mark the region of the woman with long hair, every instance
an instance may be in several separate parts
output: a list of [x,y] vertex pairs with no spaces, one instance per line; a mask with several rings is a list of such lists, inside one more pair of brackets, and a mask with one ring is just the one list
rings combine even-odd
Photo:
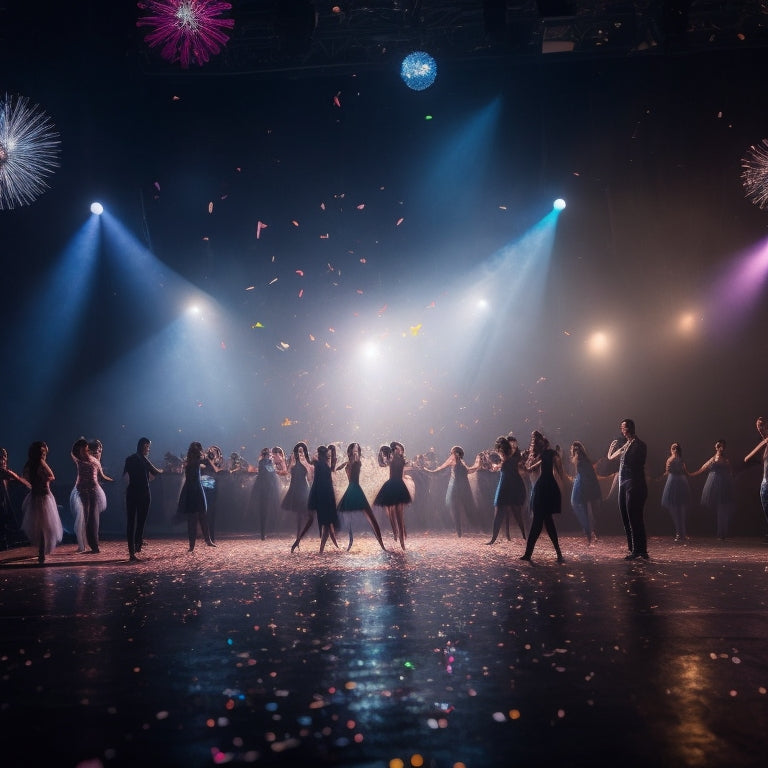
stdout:
[[600,508],[602,497],[602,492],[594,466],[585,449],[584,445],[579,441],[574,441],[570,447],[571,460],[575,471],[571,493],[571,504],[575,514],[586,536],[589,545],[593,544],[597,538],[595,530],[595,510]]
[[313,470],[313,481],[308,495],[307,510],[308,514],[305,525],[297,537],[291,548],[291,552],[298,548],[300,541],[309,529],[316,515],[320,530],[321,541],[319,553],[323,553],[328,537],[338,549],[334,528],[338,524],[335,495],[332,479],[332,474],[336,466],[336,447],[332,444],[328,446],[320,445],[312,462]]
[[309,460],[307,444],[299,441],[294,447],[287,468],[290,478],[288,489],[281,503],[281,509],[295,513],[296,522],[296,537],[300,538],[303,524],[307,516],[309,491],[313,477],[314,469]]
[[[355,512],[362,512],[368,521],[382,550],[386,551],[383,542],[380,528],[359,481],[361,468],[361,457],[362,453],[359,443],[354,442],[347,446],[347,461],[340,465],[337,470],[345,469],[348,480],[348,486],[338,504],[337,511],[343,515]],[[353,533],[351,519],[349,525],[349,543],[347,549],[351,549],[353,541]]]
[[558,563],[564,562],[554,522],[553,515],[561,512],[561,492],[554,473],[558,472],[562,478],[563,473],[562,464],[558,453],[550,447],[549,441],[538,431],[533,431],[526,465],[529,471],[538,471],[539,475],[532,490],[531,505],[533,517],[525,552],[521,560],[530,561],[537,540],[543,527],[545,527],[555,549]]
[[56,502],[50,490],[50,483],[56,478],[47,463],[48,447],[45,442],[37,441],[31,444],[28,450],[28,459],[23,469],[22,475],[30,483],[30,490],[22,504],[23,519],[22,529],[33,546],[37,547],[39,564],[43,565],[46,555],[51,554],[63,537],[63,529]]
[[263,448],[261,452],[255,481],[252,488],[250,499],[250,518],[257,518],[261,541],[265,540],[267,520],[280,505],[280,482],[272,456],[270,448]]
[[107,504],[106,495],[100,481],[112,482],[112,479],[104,474],[101,463],[103,448],[101,441],[97,440],[87,441],[81,437],[72,445],[71,456],[76,465],[77,475],[76,482],[70,495],[70,506],[74,519],[74,530],[78,545],[77,554],[88,552],[86,544],[92,553],[98,553],[100,515],[105,511]]
[[505,524],[507,540],[511,540],[510,531],[510,516],[514,518],[525,541],[525,529],[523,521],[523,507],[526,497],[526,489],[520,473],[520,463],[523,458],[518,446],[517,439],[501,436],[496,439],[495,448],[502,460],[499,470],[499,478],[494,500],[494,515],[492,536],[487,545],[494,545],[504,523]]
[[197,441],[190,443],[186,456],[184,469],[185,475],[185,480],[180,493],[178,508],[180,514],[186,517],[188,530],[189,552],[194,550],[196,543],[198,524],[202,532],[205,541],[208,547],[217,547],[216,543],[211,538],[207,518],[207,502],[202,483],[201,469],[205,468],[207,472],[215,474],[219,471],[206,454],[201,443]]
[[379,462],[381,466],[388,466],[390,475],[389,479],[381,486],[374,500],[374,505],[384,507],[390,522],[395,540],[399,540],[402,549],[405,549],[405,540],[407,536],[404,520],[404,507],[412,501],[412,497],[403,479],[406,468],[403,444],[393,440],[388,446],[382,446],[379,451]]

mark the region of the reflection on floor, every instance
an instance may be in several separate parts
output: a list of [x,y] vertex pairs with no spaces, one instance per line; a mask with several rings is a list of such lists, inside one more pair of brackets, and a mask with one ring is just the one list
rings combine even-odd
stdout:
[[546,536],[538,541],[533,564],[520,562],[522,539],[485,546],[486,537],[419,534],[408,539],[405,553],[390,540],[384,554],[369,532],[358,534],[351,548],[318,553],[318,539],[307,538],[292,556],[289,539],[224,538],[214,550],[200,542],[191,554],[182,538],[149,540],[140,563],[128,563],[125,544],[107,540],[98,555],[76,555],[74,545],[63,545],[40,567],[30,547],[0,553],[0,753],[5,766],[106,766],[315,765],[459,768],[523,766],[763,766],[768,749],[768,621],[766,579],[768,548],[760,539],[698,540],[682,545],[655,538],[650,541],[651,560],[626,562],[622,538],[610,537],[589,548],[582,539],[564,537],[565,564],[559,566]]

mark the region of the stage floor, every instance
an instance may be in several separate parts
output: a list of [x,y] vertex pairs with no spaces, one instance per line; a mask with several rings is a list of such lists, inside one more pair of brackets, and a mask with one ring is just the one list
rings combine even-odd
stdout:
[[757,539],[697,540],[683,546],[656,537],[649,540],[650,561],[623,561],[626,543],[619,537],[607,537],[591,548],[575,536],[562,539],[566,562],[558,566],[546,535],[538,541],[533,564],[519,561],[521,539],[484,546],[485,537],[418,534],[408,539],[405,553],[389,540],[384,554],[369,533],[360,533],[351,548],[318,553],[318,538],[309,538],[291,555],[289,539],[224,538],[214,550],[200,543],[192,554],[182,538],[149,540],[142,563],[130,564],[123,541],[106,541],[99,555],[76,555],[74,545],[61,545],[41,568],[29,547],[0,553],[0,753],[3,766],[195,766],[232,765],[487,768],[514,766],[764,766],[768,752],[768,545]]

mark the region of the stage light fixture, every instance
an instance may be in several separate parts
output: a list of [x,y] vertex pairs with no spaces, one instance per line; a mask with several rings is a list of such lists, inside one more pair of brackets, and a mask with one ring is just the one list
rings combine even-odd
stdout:
[[96,215],[100,215],[103,213],[104,209],[103,205],[97,201],[91,203],[90,208],[91,213]]
[[566,208],[566,203],[564,199],[558,198],[553,202],[553,206],[554,210],[561,211]]

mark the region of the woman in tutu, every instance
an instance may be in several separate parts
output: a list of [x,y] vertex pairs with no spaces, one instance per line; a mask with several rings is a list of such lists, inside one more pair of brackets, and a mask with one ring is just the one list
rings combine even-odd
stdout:
[[715,512],[717,537],[722,541],[727,537],[734,499],[732,470],[729,459],[725,456],[726,444],[725,440],[718,440],[715,445],[715,454],[696,471],[689,474],[692,478],[706,472],[707,476],[701,496],[701,504]]
[[311,526],[316,514],[321,536],[320,553],[323,552],[329,535],[335,547],[339,548],[335,535],[335,527],[338,523],[334,488],[333,487],[332,474],[336,466],[336,451],[334,445],[318,447],[316,455],[312,462],[313,470],[313,480],[309,493],[307,507],[308,514],[305,525],[297,537],[291,548],[291,552],[298,548],[300,541]]
[[54,551],[57,544],[62,540],[63,530],[56,502],[50,490],[50,483],[56,478],[47,463],[48,447],[46,443],[38,441],[31,444],[28,451],[28,460],[23,469],[23,476],[30,484],[30,490],[22,504],[23,519],[22,529],[33,546],[37,547],[39,564],[43,564],[46,556]]
[[[359,481],[361,468],[361,449],[359,443],[351,443],[347,449],[347,461],[338,467],[338,470],[344,469],[348,479],[348,485],[337,507],[338,512],[344,514],[356,512],[362,512],[367,519],[381,548],[386,551],[383,542],[380,528]],[[349,542],[347,550],[351,549],[353,538],[351,519],[349,525]]]
[[207,502],[202,483],[201,469],[205,468],[206,472],[214,475],[220,471],[205,454],[201,442],[192,442],[188,449],[185,462],[185,480],[181,490],[178,505],[178,515],[186,517],[188,530],[189,552],[193,551],[196,543],[198,522],[208,547],[217,547],[211,538],[207,518]]
[[670,455],[666,461],[665,470],[666,479],[662,495],[661,506],[668,511],[672,519],[675,530],[674,541],[687,541],[686,520],[687,510],[690,500],[690,489],[688,479],[688,473],[685,463],[682,458],[680,443],[673,443],[670,448]]
[[491,540],[486,544],[494,545],[504,523],[507,540],[511,540],[510,531],[510,516],[514,517],[525,541],[525,530],[523,520],[523,508],[526,498],[526,489],[520,473],[520,464],[522,456],[516,439],[504,436],[500,436],[496,441],[495,448],[502,460],[499,470],[499,478],[494,500],[495,513]]
[[469,474],[477,472],[480,467],[480,454],[477,455],[474,464],[469,467],[464,461],[464,449],[460,446],[453,446],[449,456],[442,464],[433,470],[426,470],[434,474],[450,467],[451,473],[445,497],[445,503],[453,519],[458,538],[462,536],[462,514],[469,522],[477,518],[477,512],[475,502],[469,482]]
[[71,450],[71,456],[76,466],[77,476],[75,488],[76,498],[70,497],[70,503],[74,502],[75,518],[75,531],[78,536],[79,552],[86,552],[85,545],[89,547],[91,553],[99,553],[98,530],[100,511],[106,507],[106,498],[103,490],[99,484],[99,478],[111,482],[111,478],[104,475],[100,462],[90,451],[88,441],[81,437],[74,444]]
[[8,452],[3,446],[0,450],[0,550],[6,550],[10,545],[11,536],[15,534],[18,528],[12,500],[8,486],[9,482],[17,482],[23,485],[28,489],[31,487],[29,482],[8,467]]
[[555,549],[558,563],[563,563],[563,556],[559,544],[557,533],[552,515],[561,512],[561,492],[554,473],[563,474],[562,464],[558,453],[550,447],[549,441],[538,431],[533,431],[527,462],[528,471],[538,472],[539,476],[534,485],[531,500],[533,518],[524,555],[519,559],[527,561],[531,560],[535,545],[543,527],[545,527]]
[[403,479],[406,468],[403,445],[393,440],[389,446],[382,446],[379,451],[379,466],[388,466],[390,475],[378,492],[374,500],[374,504],[385,508],[392,527],[394,538],[399,541],[403,550],[405,549],[405,540],[407,536],[404,521],[404,507],[412,501],[412,497]]
[[267,520],[280,505],[280,482],[273,459],[272,454],[269,448],[263,448],[260,455],[256,479],[253,485],[250,498],[250,517],[257,517],[261,541],[265,540]]
[[288,466],[288,472],[290,476],[289,486],[280,506],[284,510],[294,512],[296,520],[296,538],[300,539],[303,524],[307,516],[309,491],[311,482],[313,478],[314,469],[309,461],[307,444],[303,442],[299,442],[294,446]]
[[571,504],[574,512],[586,535],[589,546],[597,540],[595,529],[595,509],[599,509],[602,498],[602,492],[594,466],[583,445],[580,441],[574,441],[570,447],[571,460],[574,466],[575,472],[571,494]]
[[[74,530],[78,544],[77,553],[81,554],[87,552],[86,545],[91,546],[91,552],[98,553],[100,515],[106,510],[107,501],[105,492],[99,481],[111,482],[114,480],[104,474],[101,464],[101,459],[103,448],[101,441],[96,439],[86,443],[87,455],[90,460],[88,464],[83,464],[83,473],[86,477],[84,487],[79,487],[81,472],[80,468],[75,457],[75,448],[82,455],[82,442],[85,438],[81,438],[73,445],[72,455],[77,467],[78,478],[70,495],[70,506],[74,519]],[[96,482],[92,494],[88,490],[90,476],[94,468],[92,463],[96,463]],[[91,537],[96,543],[95,551],[89,542],[86,520],[90,523],[92,530]],[[83,501],[84,497],[90,506],[89,518],[86,518],[86,506]]]

